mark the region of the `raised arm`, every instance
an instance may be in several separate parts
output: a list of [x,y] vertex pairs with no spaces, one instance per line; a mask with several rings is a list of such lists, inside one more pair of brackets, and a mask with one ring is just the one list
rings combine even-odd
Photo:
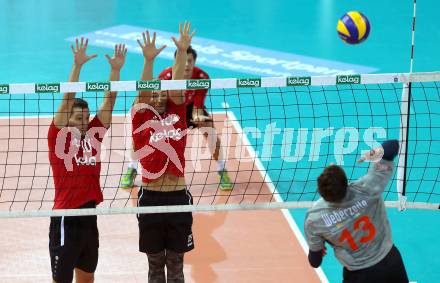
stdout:
[[[113,58],[106,54],[106,57],[109,63],[111,68],[110,75],[110,81],[118,81],[120,78],[120,71],[123,66],[124,65],[127,51],[125,45],[121,44],[117,44],[115,47]],[[105,128],[109,128],[112,120],[112,114],[116,100],[117,92],[113,91],[105,91],[105,96],[97,115],[99,119]]]
[[[172,80],[180,80],[184,79],[184,72],[187,59],[187,50],[191,43],[192,37],[194,36],[195,32],[190,33],[191,24],[189,22],[185,22],[182,27],[182,24],[179,25],[179,33],[180,35],[178,41],[174,36],[172,39],[177,47],[177,51],[172,69]],[[169,92],[170,97],[175,104],[183,104],[185,100],[184,91],[180,90],[174,90]]]
[[364,155],[358,162],[369,161],[375,162],[370,166],[368,173],[360,179],[353,184],[359,187],[366,192],[370,194],[381,194],[384,190],[392,176],[394,167],[393,159],[397,156],[399,149],[399,141],[395,140],[388,140],[383,142],[381,147],[372,150]]
[[[97,56],[96,54],[90,55],[90,56],[86,54],[88,43],[88,39],[81,38],[81,40],[76,39],[75,46],[71,45],[71,49],[73,53],[74,61],[71,72],[69,78],[69,82],[78,82],[81,69],[84,64],[88,61]],[[64,93],[63,99],[54,117],[54,123],[57,128],[62,128],[67,126],[71,113],[76,93],[72,92]]]
[[[196,124],[201,127],[210,127],[210,122],[212,122],[212,118],[209,116],[205,115],[205,111],[204,106],[206,97],[208,93],[208,89],[198,89],[200,90],[195,90],[194,99],[194,105],[192,113],[192,122]],[[209,77],[206,73],[202,73],[204,78],[202,79],[209,79]]]
[[[167,46],[165,44],[158,49],[156,48],[155,43],[156,38],[156,34],[154,31],[152,40],[150,40],[150,35],[148,31],[142,33],[143,43],[138,39],[137,41],[142,51],[144,58],[144,63],[142,72],[141,76],[141,80],[153,80],[153,68],[154,60],[159,53]],[[139,102],[149,104],[151,99],[151,91],[139,91],[137,100],[135,103]]]

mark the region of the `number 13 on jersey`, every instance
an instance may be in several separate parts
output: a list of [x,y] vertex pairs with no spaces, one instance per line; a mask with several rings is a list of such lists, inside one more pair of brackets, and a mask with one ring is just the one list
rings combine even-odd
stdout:
[[[374,239],[374,238],[376,234],[376,229],[373,223],[371,222],[369,217],[365,215],[364,215],[356,219],[356,220],[353,225],[353,230],[356,231],[360,229],[364,232],[361,238],[359,239],[360,243],[366,243]],[[347,241],[349,245],[352,250],[358,250],[359,246],[354,239],[349,229],[345,228],[342,232],[339,238],[340,243]]]

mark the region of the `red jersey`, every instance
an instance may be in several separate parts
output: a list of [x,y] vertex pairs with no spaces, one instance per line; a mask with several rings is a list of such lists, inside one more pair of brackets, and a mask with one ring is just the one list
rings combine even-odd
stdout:
[[153,107],[148,105],[146,109],[135,111],[136,104],[132,109],[132,133],[135,151],[138,158],[142,166],[142,181],[147,184],[159,178],[166,173],[180,177],[184,177],[185,159],[184,155],[186,144],[186,134],[187,130],[186,113],[186,104],[176,105],[171,99],[167,99],[167,110],[162,114],[158,114]]
[[[204,104],[205,100],[208,90],[206,89],[201,89],[197,90],[186,90],[185,93],[185,105],[194,104],[194,107],[199,108],[204,108]],[[191,79],[209,79],[209,75],[204,71],[198,67],[194,66],[192,75]],[[159,79],[162,80],[171,80],[172,78],[172,67],[169,67],[162,71],[159,75]]]
[[55,187],[54,209],[72,209],[77,208],[88,202],[93,201],[97,204],[101,203],[103,200],[100,184],[100,178],[101,164],[100,159],[101,143],[107,129],[103,125],[96,115],[89,124],[87,134],[83,137],[77,138],[72,136],[67,127],[59,129],[54,125],[54,120],[50,125],[48,133],[49,160],[52,168]]

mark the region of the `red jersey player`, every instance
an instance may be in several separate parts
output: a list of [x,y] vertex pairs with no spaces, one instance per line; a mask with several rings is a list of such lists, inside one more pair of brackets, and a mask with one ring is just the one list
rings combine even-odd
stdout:
[[[220,139],[217,137],[213,121],[205,106],[205,101],[208,90],[206,89],[201,89],[197,90],[186,90],[185,93],[186,117],[188,128],[204,127],[210,129],[209,133],[205,131],[204,135],[207,139],[209,144],[209,148],[216,148],[212,155],[213,159],[217,161],[220,189],[226,191],[232,189],[232,184],[225,166],[225,161],[222,156]],[[198,56],[196,52],[190,45],[187,51],[187,59],[184,72],[184,79],[210,79],[207,73],[194,65]],[[121,181],[121,187],[125,188],[129,188],[133,187],[135,178],[137,174],[137,166],[138,162],[135,160],[131,160],[126,173],[124,175]],[[159,76],[159,79],[164,80],[168,80],[172,79],[172,66],[162,71]]]
[[[113,110],[116,98],[116,92],[107,91],[100,109],[91,121],[87,101],[75,97],[75,93],[65,93],[48,131],[49,160],[52,168],[55,187],[54,209],[64,209],[95,208],[97,204],[103,201],[103,197],[100,186],[100,179],[101,163],[99,158],[101,142],[111,123]],[[97,222],[96,216],[80,216],[66,217],[51,217],[49,237],[49,248],[51,260],[52,276],[54,282],[72,282],[74,269],[77,282],[92,282],[98,259],[98,248],[99,244]],[[97,55],[88,56],[86,52],[88,41],[81,38],[80,42],[76,40],[75,47],[71,46],[74,56],[74,64],[69,78],[69,82],[78,82],[82,65]],[[111,67],[110,80],[115,81],[119,80],[121,68],[124,64],[127,50],[123,44],[116,45],[113,57],[106,55]]]
[[[183,91],[179,90],[171,91],[140,91],[132,109],[132,130],[134,154],[142,165],[142,185],[138,193],[138,206],[152,206],[187,205],[192,204],[192,197],[185,185],[184,170],[185,164],[186,130],[187,132],[186,109]],[[194,249],[192,229],[192,213],[187,211],[182,213],[171,213],[139,214],[138,218],[139,226],[139,251],[147,254],[149,265],[149,282],[165,282],[165,266],[166,266],[168,282],[184,282],[183,265],[184,253]],[[183,80],[187,51],[194,33],[190,33],[190,24],[186,23],[179,28],[180,35],[179,39],[172,38],[177,48],[177,52],[173,68],[173,80]],[[141,80],[151,80],[153,76],[153,63],[156,56],[162,51],[165,46],[157,49],[155,43],[156,33],[150,41],[149,31],[143,34],[143,43],[138,41],[144,55],[144,65]]]

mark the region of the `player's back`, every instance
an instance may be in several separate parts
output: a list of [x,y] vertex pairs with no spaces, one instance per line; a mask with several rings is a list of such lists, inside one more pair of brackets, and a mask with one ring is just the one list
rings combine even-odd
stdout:
[[331,203],[320,199],[308,213],[306,219],[306,225],[310,225],[309,229],[315,234],[325,239],[334,247],[336,256],[341,262],[345,266],[350,270],[356,270],[369,267],[377,263],[385,257],[393,246],[391,235],[390,225],[386,213],[384,202],[381,196],[383,190],[391,176],[393,167],[392,162],[382,161],[377,164],[373,165],[368,174],[362,178],[348,186],[346,195],[342,201],[337,203]]

